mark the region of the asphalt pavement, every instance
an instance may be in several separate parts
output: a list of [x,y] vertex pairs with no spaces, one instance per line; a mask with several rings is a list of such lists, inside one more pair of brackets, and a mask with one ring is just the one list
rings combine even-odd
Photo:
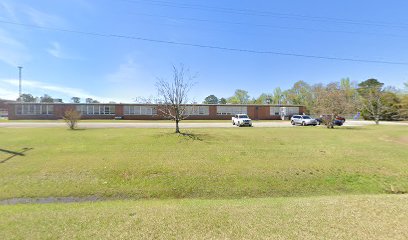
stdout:
[[[79,122],[78,127],[81,128],[174,128],[174,123],[168,122],[170,123],[156,122],[128,122],[85,122]],[[60,121],[52,122],[30,122],[26,121],[22,122],[14,121],[5,121],[0,123],[0,128],[56,128],[67,127],[65,123]],[[181,122],[180,125],[181,128],[228,128],[237,127],[228,122],[199,122],[195,123],[189,122]],[[259,121],[261,122],[254,121],[253,124],[254,127],[268,128],[279,127],[297,127],[292,125],[287,121],[282,121],[277,120],[273,121]],[[351,127],[372,125],[376,124],[372,121],[359,121],[347,120],[344,126],[353,126]],[[380,122],[380,125],[387,125],[408,126],[408,122]]]

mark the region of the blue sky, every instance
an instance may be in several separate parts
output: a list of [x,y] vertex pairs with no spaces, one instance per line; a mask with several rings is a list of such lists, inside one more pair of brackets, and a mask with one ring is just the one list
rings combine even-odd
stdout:
[[[252,53],[183,46],[124,38],[107,37],[52,30],[61,29],[106,35],[110,34],[229,48],[331,57],[408,63],[408,1],[345,0],[341,1],[313,0],[252,1],[132,0],[0,0],[0,98],[15,99],[18,95],[18,65],[23,66],[23,92],[39,96],[46,94],[69,101],[72,96],[89,97],[103,101],[132,102],[134,98],[156,96],[155,83],[158,77],[171,79],[172,65],[183,64],[198,75],[189,98],[199,102],[212,93],[219,97],[230,97],[237,88],[248,90],[251,96],[256,97],[264,92],[272,92],[275,87],[290,88],[298,79],[311,83],[328,83],[348,77],[353,81],[358,82],[374,77],[388,85],[403,88],[403,82],[408,82],[408,65],[354,62]],[[31,27],[17,25],[13,23],[31,25]]]

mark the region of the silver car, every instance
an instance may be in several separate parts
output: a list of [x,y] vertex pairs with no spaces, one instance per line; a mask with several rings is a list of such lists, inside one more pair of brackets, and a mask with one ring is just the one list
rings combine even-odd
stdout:
[[291,118],[291,124],[294,125],[298,124],[304,126],[311,125],[316,126],[318,123],[316,119],[314,119],[307,115],[293,115]]

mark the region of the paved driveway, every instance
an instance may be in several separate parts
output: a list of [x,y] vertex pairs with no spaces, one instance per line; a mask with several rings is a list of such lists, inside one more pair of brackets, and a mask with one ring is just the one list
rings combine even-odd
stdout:
[[[81,128],[174,128],[174,123],[153,122],[134,123],[130,122],[119,122],[80,122],[78,126]],[[65,123],[61,122],[9,122],[0,122],[0,127],[5,128],[46,128],[67,127]],[[181,122],[180,125],[181,128],[230,128],[237,127],[228,122],[201,122],[193,123],[189,122],[185,123]],[[255,122],[253,123],[254,127],[261,127],[265,128],[274,127],[294,127],[287,121],[281,121],[277,120],[275,121],[267,121]],[[351,120],[346,122],[344,126],[361,126],[372,125],[375,123],[371,121],[353,121]],[[408,126],[408,123],[404,122],[380,122],[381,125],[399,125]]]

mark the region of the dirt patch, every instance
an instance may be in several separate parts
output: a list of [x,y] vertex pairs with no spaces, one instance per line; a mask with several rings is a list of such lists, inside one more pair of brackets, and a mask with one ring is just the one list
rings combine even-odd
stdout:
[[392,138],[388,136],[384,137],[381,137],[378,139],[384,141],[389,142],[401,144],[408,145],[408,136],[406,136],[399,138]]
[[405,144],[408,144],[408,136],[403,136],[405,137],[401,137],[398,141]]

